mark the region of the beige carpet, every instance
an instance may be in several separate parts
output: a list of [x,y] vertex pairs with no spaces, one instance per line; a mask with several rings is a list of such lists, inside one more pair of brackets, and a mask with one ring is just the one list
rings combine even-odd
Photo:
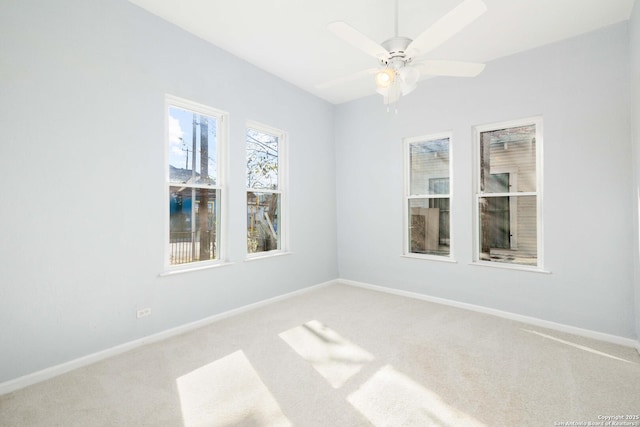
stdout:
[[607,423],[606,417],[640,414],[640,357],[635,349],[590,340],[477,313],[343,285],[331,285],[221,321],[201,329],[127,353],[0,397],[0,426],[248,426],[556,426],[562,423]]

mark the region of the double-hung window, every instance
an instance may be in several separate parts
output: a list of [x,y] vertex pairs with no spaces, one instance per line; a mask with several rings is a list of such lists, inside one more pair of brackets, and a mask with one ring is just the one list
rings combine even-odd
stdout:
[[285,133],[279,130],[253,122],[247,124],[246,143],[247,187],[247,251],[248,257],[271,255],[286,252],[286,211],[285,207],[286,165],[286,146]]
[[451,257],[451,229],[450,225],[451,201],[451,174],[450,147],[451,135],[447,133],[405,139],[405,250],[405,255],[424,257]]
[[476,174],[475,219],[475,262],[489,264],[515,265],[526,268],[542,269],[542,178],[541,161],[542,139],[542,118],[532,118],[516,121],[475,127]]
[[166,152],[167,200],[169,213],[166,228],[166,261],[168,270],[181,269],[188,265],[202,266],[215,263],[221,259],[221,212],[223,184],[221,180],[221,153],[226,134],[223,130],[225,113],[197,103],[167,95],[166,100]]

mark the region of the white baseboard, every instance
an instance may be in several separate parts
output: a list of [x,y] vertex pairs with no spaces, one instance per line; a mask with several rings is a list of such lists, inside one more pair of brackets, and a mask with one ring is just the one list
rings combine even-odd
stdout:
[[334,284],[338,280],[332,280],[244,306],[215,315],[132,341],[57,365],[8,381],[0,383],[0,395],[6,394],[28,386],[94,363],[126,352],[144,345],[156,342],[206,326],[217,321],[227,318],[305,293],[310,291]]
[[435,297],[413,292],[406,291],[350,280],[344,279],[340,279],[336,282],[343,284],[387,293],[426,301],[491,315],[532,325],[589,338],[633,348],[635,347],[640,354],[640,342],[632,339],[571,326],[513,313],[462,302]]

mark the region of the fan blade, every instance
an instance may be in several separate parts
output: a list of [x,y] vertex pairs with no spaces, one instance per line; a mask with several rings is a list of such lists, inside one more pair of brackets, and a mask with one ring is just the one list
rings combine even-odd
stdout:
[[440,60],[428,60],[412,64],[423,74],[439,76],[466,77],[474,77],[484,70],[486,64],[456,61]]
[[344,22],[340,21],[336,21],[328,25],[329,30],[342,39],[362,51],[376,58],[382,58],[388,55],[388,52],[385,48],[357,30]]
[[408,55],[411,57],[416,57],[426,53],[436,48],[449,39],[484,13],[488,9],[482,0],[465,0],[460,4],[437,21],[430,27],[414,39],[407,48]]
[[360,79],[374,74],[379,70],[376,68],[371,68],[369,69],[363,70],[353,74],[345,76],[329,81],[316,85],[317,89],[321,90],[343,85]]

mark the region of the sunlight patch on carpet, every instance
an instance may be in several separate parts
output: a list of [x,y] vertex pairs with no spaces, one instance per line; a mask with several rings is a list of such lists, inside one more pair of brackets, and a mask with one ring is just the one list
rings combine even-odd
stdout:
[[410,426],[477,427],[485,425],[470,416],[448,405],[436,394],[428,390],[391,366],[387,365],[378,370],[372,377],[357,390],[348,396],[347,400],[364,416],[373,424],[377,426]]
[[292,425],[282,412],[280,407],[247,358],[242,351],[237,351],[225,357],[201,367],[183,376],[179,377],[176,381],[180,397],[184,427],[211,426],[226,426],[244,423],[251,425],[288,426]]
[[375,359],[371,354],[345,339],[337,333],[316,320],[304,324],[281,333],[279,335],[293,350],[310,363],[318,373],[328,381],[331,386],[337,389],[344,385],[348,379],[359,372],[364,364]]

